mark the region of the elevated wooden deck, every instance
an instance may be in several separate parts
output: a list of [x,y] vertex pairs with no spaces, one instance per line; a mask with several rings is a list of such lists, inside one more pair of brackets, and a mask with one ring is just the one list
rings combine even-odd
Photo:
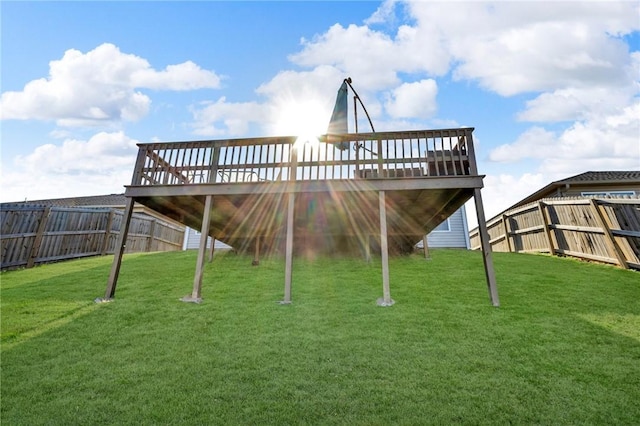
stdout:
[[208,234],[239,249],[246,249],[259,236],[265,247],[277,247],[284,238],[285,194],[296,193],[294,234],[296,251],[313,250],[335,253],[360,247],[361,243],[353,238],[379,234],[378,206],[378,192],[384,190],[387,194],[388,231],[394,251],[406,251],[471,197],[474,189],[482,187],[482,177],[476,174],[472,148],[471,129],[335,135],[328,144],[325,140],[308,142],[291,137],[141,144],[133,180],[125,195],[143,204],[195,229],[201,229],[206,195],[213,195],[213,208]]
[[479,191],[482,186],[482,176],[478,174],[473,147],[472,128],[327,135],[309,140],[293,137],[280,137],[140,144],[131,185],[127,186],[125,194],[133,202],[137,202],[241,250],[281,251],[289,257],[293,253],[369,253],[372,248],[383,254],[408,251],[424,236]]

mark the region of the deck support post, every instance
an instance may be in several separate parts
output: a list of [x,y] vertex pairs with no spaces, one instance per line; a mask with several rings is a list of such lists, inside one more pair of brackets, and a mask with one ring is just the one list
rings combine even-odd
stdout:
[[499,300],[495,275],[495,272],[493,264],[491,247],[482,200],[480,188],[474,188],[474,198],[478,222],[478,228],[482,252],[486,278],[491,302],[493,306],[497,307],[500,305]]
[[370,235],[367,233],[365,233],[363,239],[364,239],[365,257],[367,263],[371,263],[372,258],[371,255],[371,246]]
[[386,200],[385,191],[379,191],[379,206],[380,228],[380,238],[381,256],[382,270],[383,292],[383,298],[377,300],[378,306],[391,306],[395,303],[391,298],[389,280],[389,267],[388,263],[389,259],[388,252],[387,217],[386,212]]
[[201,296],[201,291],[205,262],[206,247],[209,236],[209,230],[213,195],[207,195],[205,199],[205,203],[202,222],[199,248],[197,260],[192,293],[190,296],[185,296],[179,300],[186,302],[199,303],[202,301]]
[[215,249],[216,238],[214,237],[212,237],[211,248],[210,246],[209,255],[209,260],[208,258],[209,263],[212,263],[214,257]]
[[424,235],[423,236],[423,243],[424,257],[426,260],[430,260],[431,259],[429,251],[427,234],[426,234]]
[[254,258],[252,262],[252,266],[258,266],[260,263],[260,237],[258,234],[255,239],[255,245]]
[[103,302],[112,300],[115,295],[116,287],[123,255],[125,251],[129,227],[131,220],[135,201],[133,197],[128,197],[126,203],[120,230],[117,240],[114,258],[112,265],[104,298],[102,299],[96,299],[96,302]]
[[286,232],[285,263],[285,275],[284,298],[280,303],[283,304],[290,304],[291,302],[292,265],[293,257],[293,244],[294,222],[295,192],[290,192],[288,196]]

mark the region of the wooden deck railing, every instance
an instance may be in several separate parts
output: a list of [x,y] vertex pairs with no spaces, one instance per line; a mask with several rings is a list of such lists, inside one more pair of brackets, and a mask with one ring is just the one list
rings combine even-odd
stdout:
[[[488,221],[487,226],[492,250],[506,252],[544,252],[556,255],[563,255],[618,265],[624,268],[640,269],[640,197],[619,199],[569,198],[546,199],[507,211],[503,214]],[[470,232],[471,249],[480,249],[480,241],[477,228]]]
[[308,140],[292,137],[277,137],[244,139],[140,144],[134,176],[133,185],[172,185],[274,181],[351,179],[459,176],[474,175],[475,163],[473,152],[472,128],[457,129],[367,133],[324,136],[317,140]]

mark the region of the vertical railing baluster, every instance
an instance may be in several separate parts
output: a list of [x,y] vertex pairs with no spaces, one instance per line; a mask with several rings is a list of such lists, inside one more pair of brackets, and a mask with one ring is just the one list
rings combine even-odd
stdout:
[[188,158],[187,159],[186,163],[188,167],[187,176],[188,183],[195,183],[194,180],[195,174],[195,170],[193,170],[191,162],[192,162],[193,144],[189,144],[187,150],[187,155],[184,155]]
[[271,144],[267,144],[266,147],[266,152],[264,155],[264,162],[262,159],[262,149],[261,152],[261,161],[266,165],[264,166],[265,172],[265,179],[273,181],[273,180],[275,180],[274,172],[270,173],[271,169],[272,168],[268,165],[271,163],[270,158],[270,156]]
[[449,136],[448,138],[449,142],[449,154],[453,175],[457,175],[456,166],[455,161],[453,155],[453,149],[451,131],[448,132]]
[[211,149],[212,149],[211,159],[210,164],[209,175],[207,179],[208,183],[216,183],[217,179],[220,153],[220,148],[216,145],[212,145]]
[[441,141],[440,142],[440,147],[442,147],[442,132],[436,132],[436,139],[434,139],[434,155],[436,170],[436,175],[439,176],[441,175],[440,170],[439,157],[438,153],[437,140]]
[[174,160],[175,152],[176,151],[174,147],[170,147],[169,154],[169,158],[167,161],[168,165],[167,165],[169,177],[169,180],[170,184],[175,184],[176,179],[175,172]]
[[261,151],[262,145],[253,145],[252,148],[252,161],[251,174],[252,176],[256,175],[256,181],[260,181],[260,169],[258,165],[257,166],[256,155],[257,154],[259,147]]
[[197,183],[205,183],[205,160],[206,148],[204,147],[199,147],[198,150],[198,154],[197,158],[199,171],[199,182]]
[[[443,136],[442,143],[442,157],[444,170],[445,176],[449,175],[447,162],[446,155],[445,139]],[[450,140],[449,133],[450,132],[446,132],[446,138]]]
[[464,135],[463,133],[462,135],[460,131],[458,131],[458,142],[457,144],[458,148],[458,152],[457,150],[459,164],[461,172],[462,175],[466,175],[467,173],[464,166],[463,156],[465,151],[464,143],[465,143]]

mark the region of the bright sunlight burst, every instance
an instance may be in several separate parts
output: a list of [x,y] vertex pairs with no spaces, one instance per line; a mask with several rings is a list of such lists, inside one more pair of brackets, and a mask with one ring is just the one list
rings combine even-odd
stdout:
[[288,99],[287,101],[279,102],[277,106],[275,125],[276,134],[283,135],[292,135],[301,137],[301,139],[311,140],[315,139],[320,135],[326,133],[327,128],[330,117],[330,110],[321,102],[314,99],[302,100]]

